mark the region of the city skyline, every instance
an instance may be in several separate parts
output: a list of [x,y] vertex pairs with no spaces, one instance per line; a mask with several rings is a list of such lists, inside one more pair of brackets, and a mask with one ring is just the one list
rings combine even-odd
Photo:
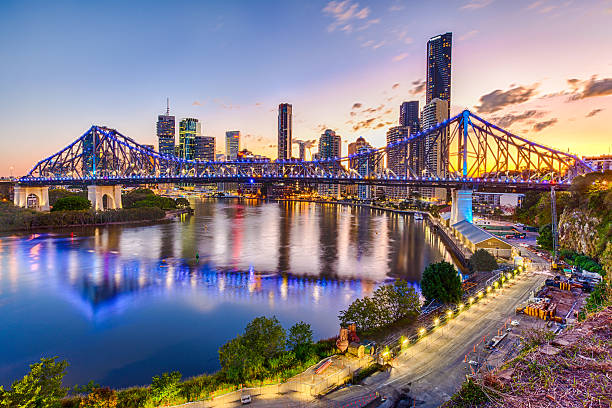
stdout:
[[[415,100],[425,106],[424,82],[426,75],[424,56],[428,38],[446,32],[453,32],[452,115],[467,107],[482,117],[529,139],[583,156],[609,152],[611,138],[606,119],[612,109],[612,57],[585,39],[609,35],[610,4],[598,1],[559,5],[552,2],[519,2],[513,6],[494,1],[449,1],[446,9],[394,1],[375,3],[360,1],[296,3],[278,8],[278,3],[265,3],[258,9],[245,3],[202,6],[179,2],[167,15],[174,25],[187,6],[208,23],[196,30],[157,30],[155,24],[161,4],[152,3],[140,22],[120,16],[135,7],[119,6],[115,11],[101,10],[92,5],[63,3],[36,11],[17,2],[7,2],[0,6],[4,42],[0,42],[0,54],[7,63],[1,68],[3,96],[0,107],[10,120],[0,128],[0,175],[24,175],[35,162],[58,150],[94,123],[113,127],[141,143],[157,145],[155,119],[162,112],[166,96],[172,100],[175,118],[197,118],[220,147],[226,130],[241,129],[243,146],[274,159],[277,153],[277,105],[284,100],[297,108],[293,121],[293,139],[314,141],[327,127],[342,135],[342,156],[347,154],[347,143],[363,136],[375,146],[385,145],[386,131],[396,124],[401,102]],[[269,73],[269,67],[279,64],[280,59],[264,51],[279,29],[267,28],[247,39],[251,32],[266,26],[266,14],[277,7],[272,17],[283,17],[296,25],[286,30],[299,47],[293,50],[279,46],[293,58],[285,58],[278,68],[290,71],[292,80],[281,85]],[[123,42],[116,34],[85,33],[79,38],[69,38],[78,18],[91,12],[107,19],[117,30],[143,28],[139,34]],[[222,63],[186,68],[174,67],[183,47],[198,45],[198,59],[208,57],[214,60],[251,48],[234,67]],[[170,38],[160,45],[172,44],[176,57],[154,69],[147,63],[160,46],[156,41],[167,34]],[[84,67],[80,60],[86,56],[100,59],[100,64]],[[516,33],[512,18],[524,19],[526,28]],[[245,24],[237,31],[227,21],[231,15]],[[564,33],[571,25],[580,25],[582,36]],[[334,64],[321,64],[322,59],[334,56]],[[212,43],[222,37],[226,49]],[[426,20],[435,13],[440,13],[435,23]],[[540,19],[547,24],[527,24]],[[17,135],[24,143],[14,144]],[[308,18],[308,25],[297,21]],[[109,64],[104,56],[114,57]]]

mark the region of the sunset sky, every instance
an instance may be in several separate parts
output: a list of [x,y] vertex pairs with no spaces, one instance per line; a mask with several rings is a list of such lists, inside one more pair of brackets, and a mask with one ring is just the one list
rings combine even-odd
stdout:
[[286,1],[44,1],[4,0],[0,2],[0,108],[3,118],[0,128],[0,176],[25,174],[33,164],[66,146],[94,124],[110,126],[141,143],[157,145],[155,130],[157,115],[165,111],[166,96],[170,98],[171,111],[178,119],[192,116],[203,122],[203,134],[217,137],[217,148],[223,150],[225,130],[239,130],[243,133],[242,146],[275,159],[277,108],[280,102],[293,103],[294,139],[315,140],[325,128],[335,129],[345,144],[362,135],[375,146],[384,145],[386,130],[397,123],[400,103],[405,100],[423,99],[426,42],[433,35],[453,31],[452,70],[452,114],[467,107],[486,119],[532,140],[581,155],[608,154],[612,146],[612,0],[474,0]]

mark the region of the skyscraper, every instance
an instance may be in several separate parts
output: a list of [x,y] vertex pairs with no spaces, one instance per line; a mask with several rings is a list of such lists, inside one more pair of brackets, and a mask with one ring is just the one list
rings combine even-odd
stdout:
[[[447,129],[440,128],[440,130],[427,135],[423,139],[421,166],[422,166],[421,176],[447,177],[448,173],[448,140]],[[421,119],[423,129],[427,129],[437,124],[449,119],[449,101],[435,98],[423,108]],[[443,200],[446,198],[446,190],[437,188],[433,189],[422,189],[422,195],[429,198],[437,198]]]
[[195,136],[195,159],[205,161],[215,161],[215,156],[216,142],[214,137],[210,136]]
[[426,103],[429,104],[433,99],[438,98],[449,102],[449,117],[450,115],[451,85],[451,60],[452,38],[452,33],[449,32],[433,37],[427,42],[427,73],[426,96]]
[[240,149],[240,131],[227,131],[226,134],[225,146],[226,156],[226,160],[230,161],[231,160],[236,160],[238,156],[238,153]]
[[[348,144],[348,155],[350,156],[357,153],[361,147],[370,147],[370,144],[362,137],[360,137],[356,139],[356,141]],[[353,159],[349,159],[349,168],[357,170],[357,164],[358,166],[357,160]]]
[[285,160],[291,158],[292,142],[292,105],[287,103],[283,103],[279,105],[278,112],[278,160]]
[[167,106],[166,115],[158,115],[157,128],[157,136],[158,140],[159,152],[162,155],[174,155],[175,143],[175,117],[169,115],[169,103],[168,101]]
[[201,134],[201,125],[197,119],[191,118],[183,118],[179,124],[179,157],[186,160],[195,160],[195,138]]
[[403,102],[400,107],[400,113],[399,122],[400,126],[410,126],[410,134],[416,134],[420,130],[419,117],[419,101],[417,100],[415,101],[411,101]]
[[[408,144],[406,143],[387,148],[387,166],[397,177],[404,177],[408,176]],[[411,133],[411,129],[410,126],[397,126],[389,129],[387,133],[387,146],[393,144],[409,137]],[[408,197],[408,189],[405,187],[389,187],[386,194],[389,198],[400,199],[404,199]]]
[[[341,147],[341,139],[332,129],[326,129],[319,139],[319,144],[318,159],[322,160],[330,158],[340,157]],[[318,187],[319,195],[338,196],[339,192],[339,186],[336,184],[320,184]],[[326,166],[332,170],[340,166],[340,163],[336,161],[332,161]]]

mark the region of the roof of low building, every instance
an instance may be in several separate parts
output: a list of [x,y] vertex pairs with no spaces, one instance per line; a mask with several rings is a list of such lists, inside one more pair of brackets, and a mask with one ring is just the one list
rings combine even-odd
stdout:
[[503,242],[508,245],[511,245],[499,237],[494,235],[475,225],[466,220],[464,220],[452,225],[452,227],[467,239],[474,244],[477,244],[492,238]]

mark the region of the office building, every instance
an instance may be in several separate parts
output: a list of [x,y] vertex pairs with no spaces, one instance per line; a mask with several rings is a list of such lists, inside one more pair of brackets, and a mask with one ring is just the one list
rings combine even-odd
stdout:
[[419,100],[415,101],[411,101],[403,102],[400,107],[400,113],[399,122],[400,126],[410,126],[411,134],[416,134],[420,130],[419,111]]
[[183,118],[179,124],[179,145],[178,154],[179,158],[187,160],[195,160],[195,140],[197,136],[201,135],[201,125],[197,119],[191,118]]
[[175,116],[171,116],[169,112],[169,104],[168,102],[166,113],[165,115],[158,115],[157,128],[158,150],[161,155],[175,155]]
[[[438,132],[433,132],[422,139],[422,149],[419,160],[421,161],[422,167],[419,176],[436,177],[447,177],[448,175],[448,131],[446,128],[441,128]],[[449,102],[438,98],[435,98],[423,108],[421,119],[423,129],[427,129],[448,119],[449,117]],[[444,201],[446,198],[446,189],[436,188],[437,189],[425,188],[422,191],[422,196],[431,199],[436,199]]]
[[[409,148],[407,143],[387,148],[387,168],[393,172],[398,177],[406,178],[409,174],[408,166],[409,162]],[[411,131],[410,126],[398,126],[390,128],[387,132],[387,146],[403,140],[409,138]],[[388,187],[386,190],[387,197],[393,199],[407,199],[409,191],[407,187]]]
[[215,156],[216,142],[214,137],[210,136],[195,136],[195,159],[202,161],[215,161]]
[[[358,153],[359,149],[363,147],[370,147],[370,144],[362,137],[360,137],[356,139],[356,141],[348,144],[348,155],[350,156],[355,154]],[[349,159],[349,168],[357,170],[357,160],[353,159]]]
[[230,161],[238,159],[238,153],[240,150],[240,131],[227,131],[226,133],[225,146],[225,150],[226,160]]
[[[324,160],[324,159],[340,157],[341,155],[341,139],[332,129],[326,129],[319,139],[319,149],[318,156],[319,160]],[[319,194],[328,196],[337,197],[339,194],[339,186],[336,184],[320,184],[318,187]],[[338,161],[330,161],[326,166],[332,171],[341,165]]]
[[306,142],[300,141],[298,142],[299,150],[299,160],[301,161],[305,161],[306,159],[305,151],[306,149]]
[[433,100],[437,98],[448,102],[448,116],[450,116],[451,86],[451,60],[452,38],[452,33],[449,32],[433,37],[427,42],[427,67],[426,90],[426,103],[429,104]]
[[284,160],[291,159],[292,155],[292,105],[287,103],[281,103],[278,108],[278,160]]

